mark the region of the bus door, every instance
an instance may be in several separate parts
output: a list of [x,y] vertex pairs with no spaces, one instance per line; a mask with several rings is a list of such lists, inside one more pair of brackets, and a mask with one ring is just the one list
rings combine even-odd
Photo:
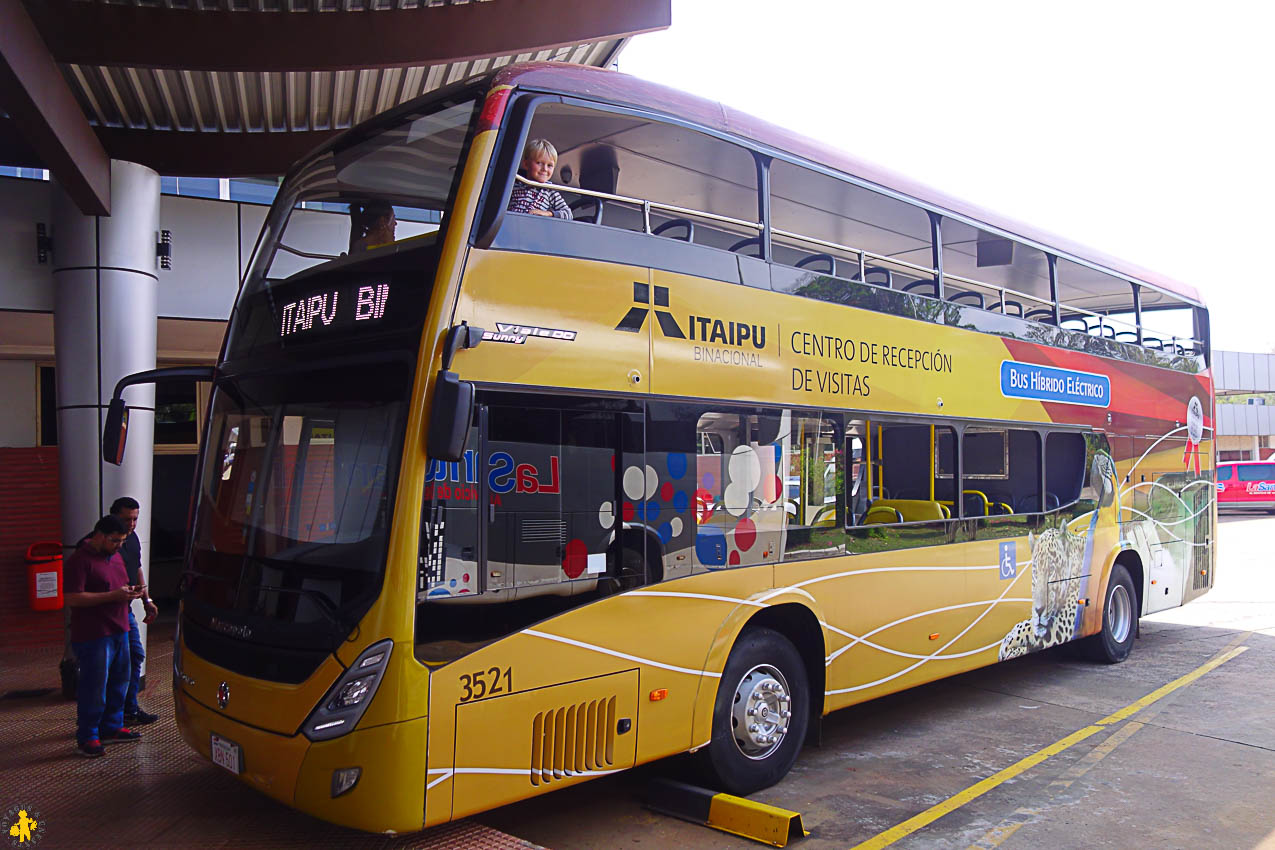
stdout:
[[654,517],[654,486],[644,453],[642,413],[607,410],[493,405],[485,409],[486,497],[485,579],[489,593],[502,591],[511,600],[548,595],[571,596],[600,589],[612,591],[648,582],[647,529]]

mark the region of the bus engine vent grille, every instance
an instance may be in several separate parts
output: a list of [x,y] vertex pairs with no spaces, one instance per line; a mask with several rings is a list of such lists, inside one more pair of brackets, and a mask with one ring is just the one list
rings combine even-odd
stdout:
[[605,698],[544,711],[533,716],[531,728],[531,754],[530,777],[532,785],[540,785],[593,771],[610,769],[613,765],[616,723],[616,697]]
[[521,520],[521,542],[543,542],[561,544],[566,542],[566,522],[558,519],[528,519]]

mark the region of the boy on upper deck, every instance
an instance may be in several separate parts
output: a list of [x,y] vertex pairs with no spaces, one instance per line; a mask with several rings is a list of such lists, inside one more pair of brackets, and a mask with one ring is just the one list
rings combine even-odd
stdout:
[[[513,212],[555,217],[568,220],[573,218],[571,211],[560,193],[553,189],[530,186],[516,181],[511,194],[508,210]],[[553,145],[545,139],[533,139],[527,143],[518,173],[525,178],[540,183],[548,183],[556,167],[557,153]]]

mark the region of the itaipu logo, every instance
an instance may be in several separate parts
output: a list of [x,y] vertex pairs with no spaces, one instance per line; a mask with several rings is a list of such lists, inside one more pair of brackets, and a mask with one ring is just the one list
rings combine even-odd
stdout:
[[660,331],[664,337],[739,348],[750,347],[759,350],[766,349],[766,326],[705,316],[688,315],[686,332],[669,309],[669,287],[635,282],[633,299],[635,303],[616,326],[614,330],[635,333],[642,331],[648,314],[653,312]]
[[17,847],[33,846],[38,843],[44,832],[43,820],[31,806],[15,805],[7,810],[3,825],[10,846]]

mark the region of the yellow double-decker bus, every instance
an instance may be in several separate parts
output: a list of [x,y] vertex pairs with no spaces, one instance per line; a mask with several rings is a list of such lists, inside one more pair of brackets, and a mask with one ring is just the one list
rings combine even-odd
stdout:
[[[290,171],[263,228],[217,365],[195,503],[173,672],[178,724],[188,745],[271,797],[331,822],[374,831],[413,831],[674,754],[693,752],[717,789],[747,794],[781,780],[828,711],[1076,639],[1098,660],[1118,663],[1131,651],[1140,615],[1187,602],[1213,585],[1212,393],[1206,309],[1192,288],[996,216],[724,107],[612,72],[546,63],[509,67],[397,109],[323,147]],[[548,185],[518,172],[530,140],[549,140],[558,154]],[[510,211],[526,195],[561,199],[570,217]]]

